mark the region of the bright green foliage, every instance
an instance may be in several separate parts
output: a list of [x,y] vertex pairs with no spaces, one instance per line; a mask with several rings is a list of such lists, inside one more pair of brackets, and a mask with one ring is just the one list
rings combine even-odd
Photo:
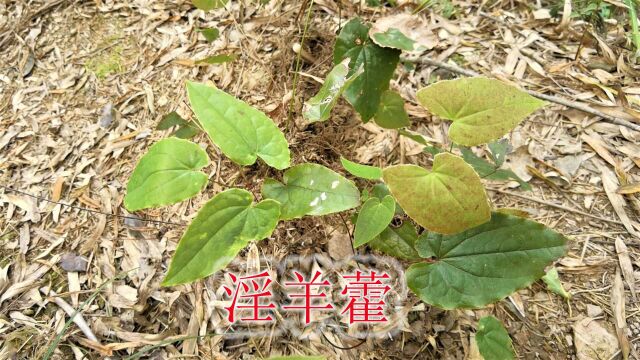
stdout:
[[522,121],[528,115],[545,105],[544,101],[539,100],[516,88],[496,80],[480,77],[442,81],[438,82],[418,91],[416,95],[420,104],[439,117],[453,121],[449,129],[449,136],[455,143],[467,146],[473,146],[483,144],[499,138],[507,133]]
[[[379,200],[383,200],[387,195],[391,195],[391,193],[385,183],[377,183],[371,188],[370,195],[379,199]],[[404,211],[398,203],[396,201],[395,208],[395,214],[398,215],[405,215]]]
[[380,235],[369,242],[369,246],[386,254],[405,260],[417,260],[421,258],[414,247],[418,237],[415,226],[408,222],[404,222],[400,228],[387,227]]
[[233,61],[237,59],[238,55],[234,54],[220,54],[216,55],[213,55],[197,61],[194,63],[199,64],[211,64],[211,65],[224,63]]
[[127,185],[127,193],[124,199],[124,204],[128,211],[132,211],[172,204],[185,200],[195,195],[204,188],[208,180],[207,175],[199,170],[208,165],[209,160],[205,151],[198,145],[189,141],[175,138],[168,138],[155,143],[140,160],[133,172]]
[[517,181],[522,189],[529,191],[531,190],[531,185],[519,177],[510,169],[500,169],[498,164],[494,161],[504,162],[504,157],[499,155],[497,158],[493,155],[494,165],[474,154],[473,151],[468,148],[461,148],[463,158],[467,163],[471,165],[481,178],[491,180],[513,180]]
[[378,109],[382,93],[388,89],[390,80],[398,63],[400,54],[399,50],[381,47],[371,41],[368,35],[369,29],[358,17],[348,22],[344,27],[337,38],[334,50],[334,64],[338,64],[345,58],[351,58],[349,77],[362,66],[365,72],[356,78],[352,84],[345,90],[343,95],[361,116],[363,121],[368,121],[374,116]]
[[410,125],[410,122],[404,106],[404,102],[401,96],[396,91],[388,90],[382,94],[379,106],[374,118],[375,123],[381,127],[389,129],[398,129]]
[[203,127],[211,139],[228,158],[241,165],[253,165],[258,156],[269,165],[277,169],[283,169],[290,166],[290,152],[284,135],[273,122],[262,112],[252,107],[246,103],[214,87],[199,83],[187,82],[188,95],[192,108]]
[[413,51],[414,47],[415,41],[405,36],[402,32],[395,28],[389,28],[384,32],[372,34],[372,40],[380,46],[385,47],[408,51]]
[[418,240],[415,247],[422,258],[436,258],[434,263],[419,263],[411,266],[406,273],[408,286],[425,302],[445,309],[464,308],[478,308],[499,300],[519,289],[528,286],[544,275],[544,270],[547,265],[564,254],[566,240],[564,236],[534,221],[499,213],[493,213],[491,221],[455,235],[444,235],[433,233],[423,234]]
[[358,216],[354,233],[354,245],[357,247],[366,244],[382,232],[392,220],[395,213],[395,201],[392,196],[387,196],[381,201],[375,197],[369,198],[364,204]]
[[571,294],[566,291],[563,286],[559,278],[558,270],[554,267],[546,273],[542,278],[542,279],[546,284],[549,290],[567,299],[571,299]]
[[179,243],[163,283],[164,286],[168,286],[186,283],[206,277],[225,267],[249,242],[262,239],[271,235],[278,222],[280,214],[280,204],[273,200],[264,200],[254,205],[252,194],[245,190],[232,188],[218,194],[203,206],[184,234]]
[[227,4],[228,0],[193,0],[193,5],[199,9],[206,11],[208,11],[219,8],[223,7]]
[[158,130],[165,130],[169,129],[174,126],[178,126],[178,129],[170,135],[183,139],[187,139],[191,138],[199,133],[200,129],[191,122],[186,120],[181,117],[174,111],[164,116],[156,128]]
[[511,360],[516,358],[511,339],[508,333],[499,320],[492,316],[487,316],[479,319],[478,330],[475,337],[479,352],[485,360]]
[[276,200],[282,204],[281,219],[286,220],[301,217],[307,215],[324,215],[350,209],[360,205],[360,193],[352,182],[328,168],[317,164],[307,163],[291,167],[283,175],[284,184],[272,179],[266,179],[262,188],[263,197]]
[[198,32],[202,33],[205,38],[208,42],[212,42],[219,38],[220,32],[217,28],[204,28],[200,29],[197,29]]
[[309,122],[324,121],[328,119],[331,111],[346,88],[363,72],[362,67],[358,70],[354,72],[348,77],[350,59],[348,57],[335,66],[327,76],[323,85],[317,94],[306,102],[306,110],[303,115]]
[[383,179],[398,202],[409,216],[419,224],[429,230],[445,234],[453,234],[483,223],[490,219],[490,209],[485,191],[479,177],[463,159],[450,153],[439,153],[434,158],[433,167],[430,171],[415,165],[400,165],[388,167],[383,170]]
[[374,166],[365,165],[357,163],[350,161],[343,157],[341,157],[341,162],[343,166],[348,172],[354,176],[366,179],[373,180],[377,180],[382,178],[382,169]]

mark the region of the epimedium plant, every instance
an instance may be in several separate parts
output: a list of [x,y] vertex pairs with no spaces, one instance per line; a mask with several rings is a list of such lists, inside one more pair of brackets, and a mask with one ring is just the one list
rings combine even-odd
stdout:
[[[291,155],[285,135],[266,114],[216,87],[187,81],[188,98],[198,121],[198,128],[180,118],[167,122],[194,135],[200,127],[224,155],[239,165],[246,166],[260,161],[277,170],[283,170],[282,180],[265,179],[261,191],[263,200],[255,201],[253,194],[243,189],[233,188],[218,193],[200,209],[180,240],[162,285],[172,286],[202,279],[224,268],[248,243],[270,237],[279,222],[309,216],[320,216],[359,208],[354,217],[354,247],[366,246],[411,263],[406,272],[407,285],[424,302],[444,309],[479,308],[500,300],[542,278],[547,267],[565,253],[566,237],[540,224],[502,209],[492,209],[481,178],[520,180],[522,187],[529,186],[507,169],[502,169],[509,145],[498,140],[544,103],[513,87],[493,79],[475,78],[441,81],[419,90],[416,95],[418,102],[434,115],[452,122],[448,135],[462,155],[430,144],[417,134],[405,128],[409,123],[402,97],[389,86],[402,51],[412,49],[413,41],[394,28],[370,36],[368,26],[357,18],[347,23],[338,36],[334,54],[335,64],[317,95],[308,100],[303,113],[308,122],[326,121],[341,95],[351,104],[365,122],[372,119],[380,126],[392,129],[425,145],[425,153],[434,156],[431,170],[413,164],[399,164],[383,168],[356,163],[342,157],[341,162],[345,170],[366,185],[361,192],[354,181],[320,164],[304,163],[291,166]],[[206,187],[208,177],[202,170],[210,163],[207,154],[198,144],[176,137],[160,140],[143,155],[129,179],[124,204],[129,212],[173,204],[193,197]],[[514,357],[509,335],[495,318],[482,318],[475,338],[484,358],[500,359]],[[469,147],[488,143],[491,163],[476,155]],[[398,228],[390,225],[395,217],[405,219]],[[558,285],[557,273],[544,280]]]

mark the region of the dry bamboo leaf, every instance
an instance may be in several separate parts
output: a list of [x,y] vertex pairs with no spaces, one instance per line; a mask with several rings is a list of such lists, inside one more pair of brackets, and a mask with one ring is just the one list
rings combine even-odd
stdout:
[[619,218],[628,232],[639,238],[640,238],[640,234],[635,230],[632,222],[625,210],[626,204],[624,197],[616,192],[619,186],[618,180],[614,173],[599,161],[595,162],[601,173],[603,186],[609,200]]
[[617,193],[620,194],[632,194],[640,192],[640,183],[629,183],[631,184],[622,185],[618,188]]
[[52,188],[52,194],[51,199],[54,201],[59,201],[61,198],[61,196],[63,188],[65,178],[63,176],[59,176],[56,180]]
[[629,340],[626,335],[626,330],[627,326],[625,312],[625,297],[624,288],[620,268],[617,267],[611,295],[611,309],[613,314],[617,337],[623,356],[625,360],[629,358],[630,348]]
[[617,165],[615,160],[611,154],[606,148],[604,142],[600,136],[594,133],[588,134],[590,135],[584,134],[581,135],[581,139],[585,141],[599,156],[610,164],[615,167]]
[[631,292],[633,300],[636,300],[635,281],[633,266],[629,254],[627,247],[624,243],[622,239],[618,237],[615,241],[615,246],[621,270],[625,280]]

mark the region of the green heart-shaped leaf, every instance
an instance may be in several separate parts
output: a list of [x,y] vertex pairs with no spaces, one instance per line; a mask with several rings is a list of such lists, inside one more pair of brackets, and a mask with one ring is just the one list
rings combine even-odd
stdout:
[[379,107],[375,115],[374,120],[379,126],[388,129],[398,129],[410,125],[410,122],[404,106],[404,102],[401,96],[397,92],[390,90],[386,90],[381,96]]
[[381,47],[371,41],[368,35],[370,27],[363,24],[358,17],[345,24],[338,37],[334,49],[334,64],[338,64],[346,58],[351,59],[349,73],[350,77],[363,66],[364,72],[356,78],[350,86],[345,90],[343,95],[348,102],[352,104],[365,122],[372,118],[377,111],[382,94],[389,86],[389,82],[392,77],[399,60],[400,51],[395,49]]
[[327,76],[323,85],[317,94],[306,102],[305,107],[304,117],[310,122],[324,121],[328,119],[331,111],[337,102],[343,92],[362,72],[362,67],[348,77],[350,59],[346,58],[340,63],[336,65]]
[[290,153],[287,142],[283,134],[268,116],[246,103],[214,87],[199,83],[187,82],[188,95],[192,108],[200,123],[211,139],[228,158],[241,165],[253,165],[258,156],[269,165],[277,169],[284,169],[290,166]]
[[415,247],[421,257],[432,259],[433,263],[422,263],[411,265],[406,274],[408,286],[425,302],[445,309],[464,308],[478,308],[499,300],[522,288],[526,287],[543,276],[545,267],[565,253],[566,237],[536,222],[522,218],[494,212],[490,221],[456,235],[444,235],[433,233],[423,234],[416,243]]
[[373,239],[383,231],[391,221],[395,213],[395,199],[391,196],[387,196],[381,201],[375,197],[369,198],[364,204],[357,218],[354,234],[354,245],[357,247],[365,244]]
[[191,282],[208,276],[225,267],[249,242],[269,237],[278,223],[280,212],[280,204],[273,200],[265,200],[253,205],[253,195],[245,190],[233,188],[218,194],[203,206],[182,237],[175,252],[168,271],[162,285],[169,286]]
[[291,167],[283,175],[284,184],[272,179],[266,179],[261,191],[264,197],[276,200],[282,204],[282,211],[281,218],[285,220],[301,217],[305,215],[322,215],[347,210],[358,206],[360,202],[360,193],[352,182],[328,168],[317,164],[307,163]]
[[461,158],[449,153],[435,154],[432,171],[428,171],[416,165],[398,165],[383,169],[383,178],[392,194],[407,214],[419,224],[429,230],[445,234],[450,234],[459,232],[483,223],[490,219],[490,209],[485,191],[479,177],[469,165]]
[[410,222],[405,222],[398,228],[388,227],[378,236],[369,242],[369,246],[386,254],[398,258],[406,260],[416,260],[421,258],[414,247],[418,237],[415,227]]
[[514,87],[493,79],[478,77],[441,81],[417,91],[416,96],[420,104],[439,117],[453,121],[449,129],[449,136],[455,143],[467,146],[473,146],[489,142],[501,137],[510,131],[526,117],[536,110],[544,106],[545,102],[533,97]]
[[160,141],[151,146],[148,152],[141,158],[129,179],[127,186],[127,193],[124,199],[124,204],[127,210],[132,211],[173,204],[194,196],[207,185],[208,176],[199,170],[208,165],[209,159],[205,151],[195,143],[185,140],[174,138],[169,138]]
[[366,179],[373,180],[377,180],[382,178],[382,170],[378,167],[356,163],[349,160],[341,156],[341,162],[343,166],[348,172],[354,176]]
[[516,358],[513,347],[511,338],[506,330],[498,319],[492,316],[487,316],[479,319],[478,330],[475,336],[479,351],[483,358],[489,360],[511,360]]

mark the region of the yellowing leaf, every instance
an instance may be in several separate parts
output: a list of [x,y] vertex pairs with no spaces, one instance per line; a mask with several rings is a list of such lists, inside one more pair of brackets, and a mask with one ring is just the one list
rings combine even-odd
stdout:
[[449,129],[449,137],[457,144],[468,146],[480,145],[502,137],[520,123],[524,118],[543,106],[545,102],[531,96],[514,87],[493,79],[478,77],[441,81],[419,90],[416,95],[420,104],[439,117],[453,121]]
[[429,230],[445,234],[451,234],[460,232],[483,223],[490,219],[490,209],[484,188],[478,176],[471,167],[461,158],[449,153],[442,153],[435,156],[432,171],[427,170],[415,165],[398,165],[383,169],[383,178],[392,194],[407,214],[419,224]]

